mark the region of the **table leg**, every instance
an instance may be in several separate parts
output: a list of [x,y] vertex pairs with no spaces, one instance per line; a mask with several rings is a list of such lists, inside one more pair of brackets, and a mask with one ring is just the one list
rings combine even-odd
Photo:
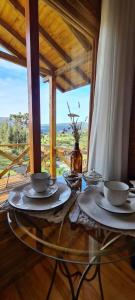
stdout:
[[[82,285],[84,281],[88,281],[90,282],[96,278],[96,276],[98,276],[99,286],[100,288],[101,300],[104,300],[102,284],[101,280],[100,267],[100,262],[97,266],[96,264],[95,266],[95,270],[93,274],[90,278],[87,278],[87,276],[91,268],[94,267],[94,265],[90,263],[90,264],[86,266],[83,272],[84,273],[82,273],[78,271],[71,274],[69,271],[68,267],[66,263],[62,261],[63,262],[59,262],[59,266],[62,273],[67,279],[69,283],[69,285],[71,292],[72,300],[78,300],[79,298],[80,293]],[[76,291],[75,293],[74,285],[72,279],[72,277],[77,277],[75,276],[79,276],[80,278]]]
[[49,300],[50,296],[53,286],[56,275],[58,265],[58,261],[56,259],[54,269],[53,271],[52,278],[48,291],[47,295],[46,300]]
[[[47,295],[46,300],[49,300],[53,286],[55,279],[58,266],[59,266],[60,270],[65,277],[67,278],[71,292],[71,299],[74,300],[78,300],[79,298],[81,288],[84,281],[89,281],[89,282],[93,281],[98,275],[99,286],[100,288],[101,300],[104,300],[104,298],[102,284],[100,270],[100,264],[96,265],[95,268],[95,270],[93,274],[90,278],[87,278],[87,276],[91,268],[95,266],[93,265],[91,264],[87,265],[83,272],[84,273],[78,272],[78,271],[71,274],[66,263],[67,262],[61,261],[61,262],[56,260],[52,276],[52,278],[48,291]],[[72,279],[72,277],[77,277],[75,276],[80,276],[80,279],[77,288],[75,293],[74,285]]]
[[104,300],[103,291],[101,279],[100,268],[100,264],[95,266],[95,271],[94,271],[93,275],[89,278],[87,278],[87,274],[88,274],[92,266],[93,268],[94,266],[95,265],[89,264],[84,270],[84,271],[81,276],[76,292],[76,295],[75,300],[78,300],[81,288],[84,281],[89,281],[89,282],[93,281],[96,277],[98,275],[99,286],[100,288],[101,300]]
[[[71,291],[72,299],[73,300],[77,299],[75,297],[74,286],[72,280],[72,274],[70,273],[66,263],[64,261],[61,263],[59,264],[62,264],[63,268],[65,272],[66,273],[62,272],[63,275],[65,275],[68,280],[69,286]],[[61,266],[60,269],[62,271]]]
[[101,278],[101,274],[100,270],[101,272],[100,267],[101,267],[99,264],[98,269],[98,278],[100,290],[101,298],[101,300],[104,300],[103,290]]
[[[84,281],[85,280],[90,282],[90,281],[94,280],[97,275],[98,277],[99,284],[101,296],[101,300],[104,300],[103,289],[101,280],[100,267],[100,257],[96,256],[92,256],[91,260],[84,270],[83,273],[77,272],[76,272],[72,274],[69,271],[68,266],[67,268],[67,263],[62,260],[56,260],[55,267],[53,273],[51,283],[48,292],[46,300],[50,300],[49,299],[54,282],[58,265],[59,265],[61,271],[63,275],[67,277],[71,291],[72,296],[72,300],[78,300],[81,288]],[[119,235],[115,237],[102,246],[100,250],[102,251],[112,244],[122,236],[122,234],[119,234]],[[77,276],[77,275],[80,276],[80,280],[77,289],[75,294],[75,292],[74,285],[72,279],[72,277]],[[92,266],[95,266],[95,271],[91,278],[87,278],[87,275],[90,270]],[[95,261],[95,264],[97,259],[97,264],[94,265],[94,263]],[[63,269],[60,267],[63,266]],[[64,268],[64,272],[63,270]]]

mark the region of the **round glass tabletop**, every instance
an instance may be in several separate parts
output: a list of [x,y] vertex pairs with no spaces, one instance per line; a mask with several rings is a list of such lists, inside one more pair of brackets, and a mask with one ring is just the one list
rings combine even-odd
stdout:
[[19,240],[29,247],[33,249],[37,252],[43,255],[59,260],[69,262],[84,264],[94,264],[114,262],[120,260],[125,259],[131,256],[135,255],[135,241],[134,237],[129,236],[125,235],[118,231],[113,233],[112,229],[102,228],[99,226],[88,228],[85,226],[77,224],[72,224],[69,219],[68,214],[63,221],[59,223],[49,222],[44,219],[28,215],[26,212],[21,212],[17,210],[13,209],[8,212],[8,221],[11,228],[13,232]]

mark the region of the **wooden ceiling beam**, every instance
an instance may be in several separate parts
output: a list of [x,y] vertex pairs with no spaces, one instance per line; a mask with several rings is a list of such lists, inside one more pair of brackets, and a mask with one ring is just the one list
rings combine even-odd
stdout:
[[[26,46],[26,42],[24,38],[20,36],[20,34],[10,26],[5,21],[0,18],[0,25],[5,29],[14,37],[25,47]],[[54,70],[55,68],[52,63],[41,54],[39,52],[39,57],[40,59],[49,69]]]
[[16,56],[20,59],[25,61],[25,57],[21,54],[9,44],[4,40],[1,38],[0,39],[0,44],[10,52]]
[[[81,84],[83,83],[75,85],[74,89],[75,89],[85,86],[86,84],[87,83]],[[66,92],[71,91],[73,89],[71,88],[67,89],[66,88]],[[91,79],[89,79],[89,82],[87,84],[90,84],[91,83]]]
[[[73,61],[67,65],[60,68],[55,71],[55,75],[56,77],[60,76],[65,73],[68,72],[73,71],[71,70],[75,70],[77,69],[79,65],[86,63],[89,63],[90,65],[92,58],[92,54],[90,51],[88,52],[83,56],[79,56]],[[86,80],[86,83],[89,83],[90,82],[90,78],[79,68],[79,71],[82,72],[82,76],[85,82]],[[45,83],[49,81],[49,77],[47,75],[43,80],[44,84]],[[74,86],[75,88],[75,85]]]
[[56,82],[57,87],[63,94],[65,91],[65,90],[60,84]]
[[[75,67],[76,72],[78,72],[80,76],[84,79],[85,78],[87,78],[87,75],[79,68],[81,67]],[[86,81],[87,81],[87,80],[86,79]]]
[[79,56],[70,63],[60,68],[55,71],[55,75],[58,76],[64,73],[69,72],[74,69],[78,67],[78,66],[87,62],[90,62],[92,59],[92,54],[90,51],[85,54],[80,56]]
[[60,76],[70,87],[71,85],[71,88],[74,88],[75,86],[72,81],[68,78],[67,79],[67,75],[66,77],[64,74]]
[[[26,67],[26,60],[22,60],[15,56],[2,51],[0,51],[0,59],[2,59],[12,63],[14,63],[20,66]],[[45,74],[48,74],[48,76],[52,76],[53,75],[52,72],[47,69],[46,69],[42,67],[40,67],[40,73],[43,78],[44,78]],[[65,92],[65,91],[61,85],[57,83],[57,87],[62,93]]]
[[[71,86],[71,88],[72,90],[75,86],[72,81],[63,74],[63,75],[58,76],[61,77],[67,84]],[[43,78],[43,82],[45,83],[49,82],[50,76],[46,76]],[[63,93],[65,91],[63,88]]]
[[[70,56],[66,54],[62,48],[58,46],[58,45],[44,29],[39,25],[39,31],[43,36],[50,44],[60,54],[67,63],[70,63],[72,60]],[[6,29],[17,39],[25,46],[26,44],[25,39],[23,38],[13,29],[4,21],[5,22],[1,22],[1,25]],[[25,10],[21,4],[17,1],[13,0],[9,0],[10,2],[14,7],[17,10],[25,17]],[[39,56],[40,60],[44,63],[54,72],[56,69],[54,65],[40,53]],[[86,74],[78,67],[76,67],[76,70],[80,75],[86,82],[89,80]],[[62,75],[61,78],[72,87],[74,88],[74,85],[71,80],[64,75]],[[16,56],[18,56],[17,54]]]
[[66,1],[60,0],[56,0],[58,1],[52,0],[43,0],[45,3],[49,5],[58,12],[65,21],[69,23],[79,31],[86,36],[87,39],[91,42],[93,37],[97,36],[99,31],[100,21],[98,17],[94,15],[92,10],[90,6],[88,7],[85,2],[84,2],[80,0],[72,1],[74,0],[64,0]]
[[15,30],[6,22],[1,18],[0,19],[0,25],[15,37],[16,37],[17,41],[18,39],[25,47],[26,43],[25,38],[24,38]]
[[54,72],[56,68],[55,67],[45,56],[40,53],[39,52],[39,57],[42,62],[46,65],[48,66],[48,67],[52,72],[53,73]]
[[[25,10],[20,4],[17,0],[16,1],[14,0],[9,0],[16,10],[18,10],[25,18]],[[40,55],[39,56],[43,63],[44,63],[53,71],[57,70],[56,69],[54,65],[50,62],[40,53]],[[61,76],[61,77],[66,83],[71,84],[72,88],[74,86],[72,82],[64,75]],[[65,56],[65,53],[63,58],[66,60],[66,63],[68,59],[68,62],[71,61],[71,58],[67,56]],[[39,24],[39,33],[41,28],[41,27]],[[41,34],[43,33],[44,29],[42,29],[42,33]],[[55,40],[54,42],[56,43]]]
[[[43,27],[39,24],[39,32],[42,36],[49,44],[49,45],[54,48],[53,49],[57,51],[57,53],[61,56],[64,61],[69,62],[70,62],[70,58],[68,54],[61,48],[49,34],[49,33],[45,31]],[[25,17],[25,11],[24,7],[20,5],[20,3],[16,0],[9,0],[16,10],[18,10],[21,14],[22,15]]]
[[24,17],[25,15],[25,10],[23,6],[18,2],[20,1],[14,0],[9,0],[9,1],[13,6],[16,10],[18,10]]
[[[0,44],[6,48],[6,49],[12,53],[14,53],[14,55],[9,54],[2,51],[0,51],[0,58],[5,60],[16,64],[21,66],[26,67],[26,61],[25,57],[21,56],[21,57],[22,58],[16,57],[20,55],[20,53],[16,51],[4,41],[1,38],[0,40]],[[40,67],[40,72],[41,76],[45,77],[46,74],[50,76],[54,75],[53,74],[51,71],[42,67]],[[57,87],[62,93],[65,92],[65,91],[61,85],[57,83]]]
[[[26,60],[24,56],[22,55],[10,45],[2,39],[0,37],[0,44],[13,54],[22,61],[23,61],[25,65],[26,61]],[[67,76],[61,75],[61,77],[66,83],[71,84],[72,88],[73,87],[73,83],[66,77]],[[51,72],[48,72],[50,76],[51,75],[53,75],[53,71],[51,70],[52,71],[48,70]],[[45,70],[47,69],[42,68],[42,70],[41,72],[44,73],[45,72],[42,72],[43,70]],[[43,58],[45,61],[47,60],[43,57]],[[54,69],[53,69],[54,71],[56,70]],[[62,87],[61,90],[62,92]],[[47,73],[46,74],[48,75]]]
[[83,2],[82,2],[86,9],[92,12],[93,15],[99,20],[100,20],[101,12],[101,0],[95,0],[97,1],[93,0],[83,0]]
[[[72,60],[72,58],[67,54],[66,53],[52,38],[39,24],[39,31],[42,35],[48,42],[58,53],[63,59],[66,63],[70,63]],[[25,10],[20,4],[17,0],[9,0],[16,10],[18,10],[25,18]],[[40,53],[40,58],[43,62],[47,61],[46,62],[45,64],[51,69],[54,70],[54,66],[45,58]],[[76,70],[80,75],[83,79],[88,75],[85,75],[83,71],[78,68]]]
[[[14,63],[21,66],[26,67],[26,59],[24,58],[23,60],[13,55],[6,53],[2,51],[0,51],[0,58],[10,62],[13,63]],[[43,77],[44,76],[47,74],[47,75],[52,76],[53,74],[52,72],[47,69],[43,67],[40,67],[40,73]]]
[[[50,38],[51,43],[50,41],[50,44],[52,47],[55,43],[55,45],[54,49],[56,50],[56,45],[58,48],[58,44],[50,37],[47,32],[46,33],[44,29],[41,29],[40,31],[40,26],[39,28],[40,34],[42,30],[42,34],[45,38],[45,34],[47,37],[47,34],[49,38],[48,41],[49,41]],[[61,50],[57,52],[60,54],[60,51],[64,52],[63,53],[62,57],[63,59],[66,63],[70,63],[72,60],[70,56],[66,54],[64,50],[63,49],[59,47],[59,50]],[[76,70],[80,75],[83,79],[85,76],[85,74],[83,74],[84,72],[78,68]],[[53,65],[51,68],[52,69],[54,69]]]
[[16,64],[21,66],[26,67],[26,61],[23,59],[21,59],[13,55],[11,55],[2,51],[0,51],[0,58],[5,60]]
[[49,76],[48,75],[43,78],[43,83],[45,83],[49,82]]
[[[58,76],[61,77],[67,84],[71,86],[71,88],[72,90],[75,86],[72,81],[63,74],[63,75]],[[50,78],[50,76],[46,76],[43,78],[43,82],[45,83],[49,82]],[[64,88],[63,91],[64,92],[65,92]]]
[[90,79],[89,78],[83,70],[78,67],[76,67],[75,70],[79,72],[80,76],[82,77],[85,82],[86,80],[86,83],[89,82]]
[[48,33],[49,32],[46,32],[39,24],[39,32],[44,38],[48,43],[58,54],[64,61],[68,63],[69,61],[70,63],[70,57],[55,41]]
[[[26,61],[24,58],[23,60],[13,55],[6,53],[2,51],[0,51],[0,58],[5,60],[16,64],[21,66],[26,67]],[[46,81],[44,79],[44,82],[47,82],[49,81],[49,76],[52,76],[52,73],[47,69],[40,67],[40,74],[43,76],[48,73],[48,76],[44,77],[46,78]],[[62,86],[58,83],[57,82],[57,87],[63,94],[65,91]],[[78,86],[77,87],[72,85],[72,87],[68,90],[72,90],[72,88],[77,88]],[[66,81],[69,85],[69,79],[68,81],[66,77]],[[65,80],[65,78],[62,79]],[[90,78],[89,81],[90,83]],[[70,84],[71,86],[71,81]]]
[[44,73],[48,74],[49,76],[53,76],[53,75],[52,71],[43,67],[40,67],[40,74],[43,76]]
[[[87,41],[83,34],[78,32],[78,30],[74,29],[74,27],[70,25],[69,24],[70,29],[76,36],[80,43],[84,45],[82,46],[85,47],[85,51],[87,48],[87,52],[89,48],[90,50],[92,47],[89,41]],[[83,79],[84,80],[87,82],[89,81],[89,79],[87,75],[86,75],[84,71],[83,71],[78,67],[75,68],[76,70]],[[68,57],[68,61],[65,62],[70,63],[71,63],[72,59],[69,55]],[[48,2],[49,5],[50,1],[48,1],[44,0],[44,2]]]
[[92,46],[90,42],[88,41],[84,35],[71,25],[66,22],[71,31],[76,38],[84,49],[87,51],[91,50],[92,48]]

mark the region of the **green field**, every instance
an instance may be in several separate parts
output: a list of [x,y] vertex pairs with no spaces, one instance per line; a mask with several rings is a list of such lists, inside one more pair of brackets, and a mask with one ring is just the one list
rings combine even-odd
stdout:
[[[56,142],[57,146],[65,147],[71,149],[73,149],[74,145],[74,139],[71,133],[66,132],[66,133],[62,134],[64,133],[57,133],[56,138]],[[80,140],[80,148],[83,152],[83,150],[87,150],[88,131],[86,129],[82,132]],[[45,134],[41,136],[41,143],[45,145],[48,145],[49,143],[49,135],[47,134]]]

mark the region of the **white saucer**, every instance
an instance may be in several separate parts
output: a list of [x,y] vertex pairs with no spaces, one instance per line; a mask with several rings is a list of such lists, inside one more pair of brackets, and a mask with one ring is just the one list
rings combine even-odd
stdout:
[[135,215],[134,213],[130,214],[121,214],[109,212],[107,210],[103,209],[96,204],[97,201],[102,197],[100,193],[97,191],[93,189],[89,190],[88,190],[79,194],[78,198],[78,202],[79,206],[81,209],[83,211],[90,217],[99,223],[106,226],[110,228],[122,230],[135,230]]
[[52,209],[57,207],[65,203],[69,198],[71,194],[71,190],[67,185],[67,184],[62,183],[58,183],[58,190],[55,194],[48,198],[48,197],[44,199],[45,198],[32,198],[34,199],[25,196],[23,192],[23,190],[24,186],[20,186],[11,191],[9,194],[8,200],[11,205],[16,208],[21,210],[38,211],[44,211]]
[[135,211],[135,197],[133,198],[128,198],[126,202],[126,203],[122,204],[124,205],[119,206],[115,206],[111,205],[111,203],[104,197],[102,196],[96,200],[96,204],[102,208],[110,212],[116,213],[127,214],[134,213]]
[[31,185],[30,183],[29,185],[25,186],[23,190],[24,195],[30,198],[47,198],[51,196],[56,193],[58,189],[58,185],[56,184],[53,185],[48,188],[45,192],[39,193],[36,192]]

